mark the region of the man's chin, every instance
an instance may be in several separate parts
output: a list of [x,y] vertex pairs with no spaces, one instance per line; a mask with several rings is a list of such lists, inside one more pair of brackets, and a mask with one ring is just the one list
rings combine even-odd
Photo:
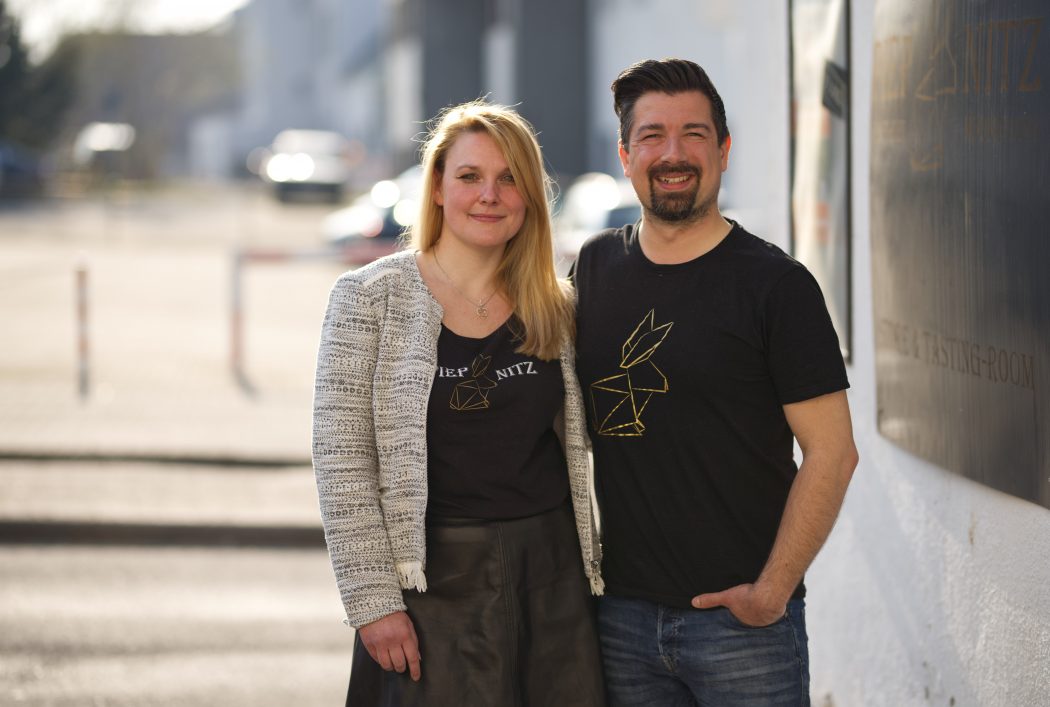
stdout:
[[647,216],[670,225],[689,225],[705,218],[710,212],[715,202],[709,201],[699,204],[695,204],[696,194],[679,198],[671,198],[663,197],[658,200],[653,200],[652,206],[645,209]]
[[704,216],[706,212],[702,208],[691,203],[668,203],[665,201],[658,204],[654,204],[652,209],[648,209],[650,215],[659,220],[669,224],[685,224],[694,222]]

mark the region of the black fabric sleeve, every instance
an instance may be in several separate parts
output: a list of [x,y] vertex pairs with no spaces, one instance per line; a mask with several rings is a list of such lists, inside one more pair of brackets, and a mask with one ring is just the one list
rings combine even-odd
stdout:
[[767,296],[764,325],[769,369],[781,404],[798,402],[848,388],[849,384],[837,337],[818,283],[808,270],[799,265],[790,270],[772,287]]

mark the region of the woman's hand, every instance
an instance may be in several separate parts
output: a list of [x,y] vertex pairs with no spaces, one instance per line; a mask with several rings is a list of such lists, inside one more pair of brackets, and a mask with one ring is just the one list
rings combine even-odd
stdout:
[[399,611],[365,625],[357,629],[363,644],[372,658],[386,671],[395,670],[400,674],[408,668],[412,680],[417,681],[421,678],[420,657],[417,637],[411,620],[404,611]]

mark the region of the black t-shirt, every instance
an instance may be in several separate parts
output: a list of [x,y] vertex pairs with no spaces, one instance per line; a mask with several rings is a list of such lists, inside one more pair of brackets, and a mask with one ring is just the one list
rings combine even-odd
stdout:
[[438,344],[438,366],[428,406],[428,516],[488,519],[520,518],[550,510],[567,501],[569,491],[565,457],[552,425],[564,402],[564,385],[559,361],[543,361],[514,351],[521,344],[507,323],[482,340],[461,336],[442,326]]
[[[572,273],[578,292],[578,367],[594,449],[597,493],[602,514],[604,557],[603,574],[608,592],[687,608],[693,596],[756,580],[769,555],[797,468],[793,459],[793,437],[781,406],[849,387],[836,336],[817,282],[799,262],[735,224],[728,236],[711,251],[687,264],[655,265],[640,251],[636,226],[602,232],[585,244]],[[805,594],[801,583],[794,596]]]

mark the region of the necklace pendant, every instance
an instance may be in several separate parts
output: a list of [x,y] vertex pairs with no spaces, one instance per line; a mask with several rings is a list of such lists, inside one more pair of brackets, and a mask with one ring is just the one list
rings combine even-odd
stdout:
[[478,317],[485,318],[488,316],[488,311],[484,304],[476,306],[476,314]]

